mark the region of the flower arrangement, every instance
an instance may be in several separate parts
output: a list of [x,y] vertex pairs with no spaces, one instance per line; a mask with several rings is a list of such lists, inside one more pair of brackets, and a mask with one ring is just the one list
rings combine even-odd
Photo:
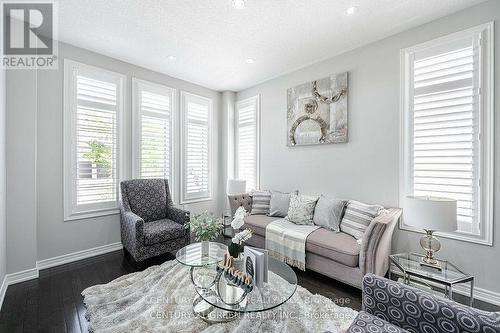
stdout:
[[[229,254],[234,258],[238,258],[241,252],[243,252],[243,245],[247,240],[251,238],[253,231],[250,229],[246,229],[242,231],[237,233],[236,233],[228,247]],[[231,223],[232,228],[237,231],[243,226],[244,222],[244,218],[247,214],[245,208],[240,207],[236,210],[233,221]]]
[[186,229],[190,228],[193,233],[194,233],[196,241],[209,241],[214,239],[219,236],[222,231],[224,227],[222,223],[220,218],[218,218],[213,214],[209,213],[206,211],[201,214],[195,215],[191,215],[190,222],[186,225]]

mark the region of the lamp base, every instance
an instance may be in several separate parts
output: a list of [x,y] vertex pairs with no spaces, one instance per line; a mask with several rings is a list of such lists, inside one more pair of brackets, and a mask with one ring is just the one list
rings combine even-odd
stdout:
[[423,266],[428,267],[441,271],[442,269],[441,265],[438,260],[432,259],[428,261],[426,257],[425,257],[421,259],[420,265]]
[[430,230],[425,230],[426,234],[420,240],[420,244],[424,250],[425,250],[426,254],[424,258],[422,258],[421,265],[441,270],[441,266],[438,260],[434,259],[434,254],[440,250],[441,246],[439,241],[433,234],[434,231]]

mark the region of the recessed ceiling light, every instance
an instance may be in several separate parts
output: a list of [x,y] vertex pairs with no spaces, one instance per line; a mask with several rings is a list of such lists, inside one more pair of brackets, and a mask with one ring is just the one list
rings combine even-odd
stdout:
[[233,7],[237,9],[241,9],[245,7],[245,0],[232,0]]
[[251,58],[247,58],[246,61],[246,63],[251,64],[255,63],[255,59]]
[[172,55],[170,55],[166,58],[171,61],[175,61],[177,59],[176,56]]
[[348,8],[347,9],[345,13],[348,17],[349,16],[353,14],[357,11],[357,7],[353,6]]

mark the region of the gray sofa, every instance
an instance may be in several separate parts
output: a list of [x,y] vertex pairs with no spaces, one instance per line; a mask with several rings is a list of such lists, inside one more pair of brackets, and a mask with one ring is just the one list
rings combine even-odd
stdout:
[[369,273],[363,280],[363,309],[354,320],[347,333],[401,333],[405,332],[416,333],[445,333],[480,332],[500,333],[500,313],[491,313],[472,308],[442,297],[393,281]]
[[[358,288],[361,288],[363,276],[368,273],[374,273],[382,276],[386,274],[389,266],[388,257],[390,253],[393,231],[402,211],[398,208],[390,208],[386,213],[375,218],[366,231],[362,244],[360,246],[355,238],[342,232],[337,233],[323,228],[318,229],[309,235],[306,241],[306,268],[317,272]],[[245,218],[244,228],[252,228],[255,234],[247,243],[252,246],[265,248],[266,225],[280,217],[271,217],[264,215],[250,215]],[[252,205],[252,199],[249,193],[229,196],[230,207],[233,215],[237,208],[242,206],[250,213]]]

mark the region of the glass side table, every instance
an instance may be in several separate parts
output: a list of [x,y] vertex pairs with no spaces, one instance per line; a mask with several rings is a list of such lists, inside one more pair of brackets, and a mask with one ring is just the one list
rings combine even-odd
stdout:
[[[472,306],[473,302],[474,277],[473,276],[463,272],[453,264],[445,260],[437,259],[441,265],[441,269],[438,269],[420,264],[424,255],[413,253],[401,253],[399,254],[394,254],[389,256],[390,261],[401,273],[404,283],[409,285],[412,278],[418,279],[420,283],[423,281],[432,284],[444,285],[444,293],[447,298],[453,299],[453,286],[462,283],[470,283],[470,300],[469,305]],[[392,279],[392,274],[397,273],[392,271],[392,266],[389,269],[389,278]]]

